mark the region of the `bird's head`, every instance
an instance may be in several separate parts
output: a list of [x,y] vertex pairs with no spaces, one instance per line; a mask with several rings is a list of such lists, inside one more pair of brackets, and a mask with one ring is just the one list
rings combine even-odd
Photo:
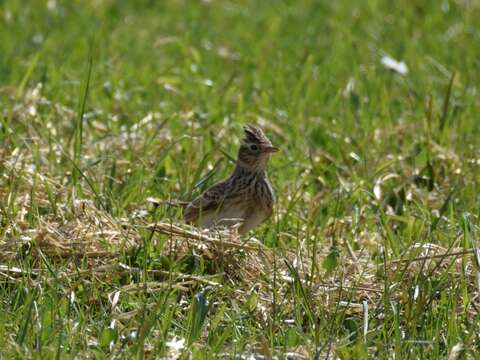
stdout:
[[271,154],[278,151],[278,148],[274,147],[270,141],[265,135],[262,130],[255,126],[250,124],[244,125],[244,137],[238,152],[238,165],[250,171],[257,171],[265,169],[269,158]]

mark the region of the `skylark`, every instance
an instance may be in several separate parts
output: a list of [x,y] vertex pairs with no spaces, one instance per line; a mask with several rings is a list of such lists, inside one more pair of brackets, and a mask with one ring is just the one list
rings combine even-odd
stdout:
[[275,195],[267,175],[266,167],[271,154],[278,150],[258,127],[249,124],[244,126],[244,137],[238,152],[236,168],[230,177],[212,186],[190,203],[185,209],[184,216],[186,222],[195,224],[205,228],[220,226],[230,227],[239,224],[238,232],[242,235],[268,219],[272,214],[275,201]]

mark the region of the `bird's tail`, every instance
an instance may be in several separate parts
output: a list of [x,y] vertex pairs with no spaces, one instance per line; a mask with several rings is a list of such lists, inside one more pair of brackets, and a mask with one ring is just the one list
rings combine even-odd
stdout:
[[156,206],[167,205],[165,206],[176,207],[180,207],[184,209],[188,206],[189,202],[177,200],[175,199],[164,200],[151,197],[149,197],[145,200],[150,203]]

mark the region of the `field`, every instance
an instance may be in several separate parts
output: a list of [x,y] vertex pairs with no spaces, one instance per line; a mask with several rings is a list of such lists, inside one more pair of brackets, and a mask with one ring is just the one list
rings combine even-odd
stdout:
[[[149,0],[28,1],[0,1],[0,340],[0,358],[38,359],[62,358],[220,358],[359,359],[368,358],[477,359],[480,347],[480,152],[478,145],[480,130],[480,2],[473,0],[357,1]],[[269,174],[278,198],[273,218],[244,237],[221,230],[203,234],[183,224],[181,209],[169,203],[188,200],[231,173],[245,123],[258,124],[281,150],[269,163]]]

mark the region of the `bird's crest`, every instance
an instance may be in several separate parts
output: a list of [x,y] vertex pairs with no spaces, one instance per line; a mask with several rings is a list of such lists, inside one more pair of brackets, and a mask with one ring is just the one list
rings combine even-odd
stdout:
[[261,129],[251,124],[247,124],[243,126],[244,132],[244,136],[245,134],[243,141],[247,143],[269,144],[271,144],[270,140],[267,138]]

